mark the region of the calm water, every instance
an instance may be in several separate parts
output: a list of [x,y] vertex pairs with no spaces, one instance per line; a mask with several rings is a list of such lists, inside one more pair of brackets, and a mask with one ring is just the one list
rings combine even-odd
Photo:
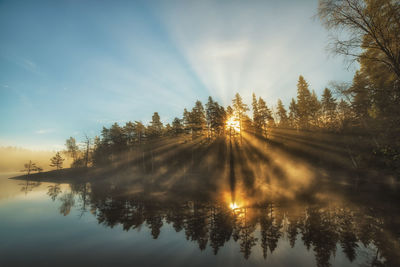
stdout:
[[239,194],[236,198],[239,208],[231,209],[225,193],[217,192],[221,197],[207,198],[202,196],[188,197],[180,191],[168,193],[159,189],[145,188],[139,184],[114,183],[107,180],[95,183],[63,184],[6,179],[14,174],[3,174],[0,179],[0,266],[64,266],[79,265],[112,266],[118,265],[133,266],[332,266],[363,266],[380,265],[397,266],[400,262],[400,220],[399,211],[394,201],[398,200],[398,190],[381,186],[373,186],[373,194],[368,191],[371,186],[357,186],[358,193],[352,186],[342,189],[343,194],[335,194],[330,188],[316,192],[314,198],[281,198],[274,201],[248,201]]

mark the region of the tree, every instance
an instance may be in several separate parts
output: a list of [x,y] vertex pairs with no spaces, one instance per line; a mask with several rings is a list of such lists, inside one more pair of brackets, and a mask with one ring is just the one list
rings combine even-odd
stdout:
[[321,107],[321,103],[320,103],[316,94],[314,90],[313,89],[311,96],[309,100],[309,118],[309,124],[314,128],[318,128],[319,126],[319,122]]
[[136,133],[135,125],[133,122],[129,121],[130,122],[127,122],[123,128],[123,133],[125,136],[126,141],[128,146],[130,147],[134,145],[135,141]]
[[42,169],[39,167],[37,167],[36,163],[35,163],[30,160],[28,163],[24,164],[24,169],[20,171],[22,172],[26,172],[28,177],[29,175],[32,171],[37,171],[38,169],[38,168]]
[[62,169],[62,165],[64,160],[64,157],[63,159],[58,151],[55,156],[50,159],[51,164],[49,165],[52,167],[56,167],[57,170]]
[[255,94],[253,92],[252,96],[252,100],[253,118],[253,122],[255,130],[255,133],[260,134],[262,131],[262,124],[260,118],[260,112],[259,112],[257,99]]
[[71,137],[68,139],[67,139],[65,144],[66,148],[66,154],[72,157],[73,161],[75,161],[77,159],[79,151],[79,148],[76,142],[75,138]]
[[206,118],[208,133],[209,137],[219,134],[223,131],[226,117],[225,111],[223,107],[219,105],[215,100],[214,102],[211,96],[210,96],[206,105]]
[[352,109],[349,103],[342,99],[341,100],[337,106],[337,118],[340,130],[346,128],[347,124],[352,120],[353,114]]
[[91,141],[89,137],[85,134],[85,142],[84,140],[85,148],[85,152],[84,157],[85,167],[88,167],[90,152],[90,147]]
[[[351,57],[355,60],[365,59],[370,61],[379,62],[387,66],[392,72],[396,74],[398,81],[400,78],[400,2],[391,0],[319,0],[318,16],[326,28],[333,31],[331,44],[333,52]],[[345,34],[340,35],[343,31]]]
[[285,128],[289,126],[289,120],[287,114],[287,112],[281,100],[279,99],[278,98],[277,109],[277,113],[279,120],[279,122],[278,126],[282,128]]
[[192,128],[191,123],[191,115],[189,111],[188,112],[186,108],[184,108],[183,117],[182,122],[183,120],[184,132],[187,134],[191,133]]
[[163,129],[163,125],[161,121],[160,122],[160,117],[158,113],[159,112],[154,112],[153,116],[152,117],[152,122],[151,120],[150,125],[148,128],[149,137],[154,138],[160,137],[162,135]]
[[175,117],[172,123],[172,131],[174,135],[178,135],[182,133],[183,133],[184,128],[183,130],[182,120],[176,117]]
[[257,107],[258,105],[259,120],[259,124],[261,128],[262,132],[266,137],[267,135],[267,127],[272,127],[275,125],[274,120],[272,116],[272,114],[265,101],[260,97],[259,96]]
[[310,113],[311,94],[308,88],[308,84],[303,77],[300,74],[297,86],[297,103],[298,123],[300,128],[304,129],[308,129],[310,125],[310,117],[311,111]]
[[203,135],[202,134],[206,127],[206,118],[204,108],[201,102],[202,101],[197,100],[194,107],[193,107],[191,112],[190,113],[190,123],[192,130],[192,136],[201,135]]
[[134,130],[135,128],[135,139],[137,143],[141,144],[142,142],[143,137],[145,134],[145,127],[142,122],[138,121],[135,121]]
[[293,97],[290,103],[289,110],[289,124],[291,128],[294,128],[298,129],[298,117],[299,119],[298,109],[296,101],[295,101]]
[[[111,127],[108,132],[108,135],[109,141],[111,145],[111,150],[116,153],[119,153],[125,151],[127,147],[127,138],[124,132],[124,129],[121,127],[116,123],[114,123]],[[89,138],[85,135],[86,154],[88,151],[88,149],[90,142]],[[85,161],[86,163],[86,159],[85,157]]]
[[329,129],[332,129],[336,120],[336,108],[337,106],[336,99],[332,97],[332,95],[331,91],[327,88],[325,88],[323,93],[321,102],[322,110],[322,121],[325,127]]
[[241,96],[238,94],[240,93],[236,93],[235,97],[232,101],[233,111],[234,117],[235,115],[239,122],[239,131],[241,142],[242,140],[242,127],[244,114],[249,110],[248,106],[244,103],[243,102]]

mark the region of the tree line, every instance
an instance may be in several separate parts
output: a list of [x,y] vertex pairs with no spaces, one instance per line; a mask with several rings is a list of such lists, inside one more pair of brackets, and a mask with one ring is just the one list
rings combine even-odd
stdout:
[[[74,160],[74,166],[85,166],[107,162],[115,154],[130,150],[137,146],[168,137],[184,136],[189,140],[194,140],[200,137],[209,140],[225,136],[242,138],[243,133],[250,133],[258,137],[267,138],[272,130],[280,128],[301,131],[324,131],[348,134],[359,134],[367,137],[363,140],[373,153],[399,165],[400,153],[400,41],[400,2],[391,0],[319,0],[318,15],[324,26],[331,31],[333,37],[331,41],[332,49],[335,53],[342,54],[359,63],[360,68],[355,74],[351,84],[341,83],[333,83],[318,97],[315,91],[310,89],[306,79],[300,74],[297,85],[297,96],[292,98],[287,108],[279,98],[275,106],[269,106],[264,99],[253,94],[251,106],[252,116],[248,115],[249,107],[237,92],[231,104],[225,108],[210,96],[204,106],[200,100],[196,101],[192,109],[184,109],[182,116],[174,118],[171,123],[162,123],[159,113],[155,111],[150,122],[147,126],[139,121],[130,121],[123,125],[115,123],[109,128],[103,127],[101,134],[92,140],[86,136],[83,148],[79,148],[74,138],[67,139],[67,152]],[[346,35],[339,35],[342,30],[347,31]]]

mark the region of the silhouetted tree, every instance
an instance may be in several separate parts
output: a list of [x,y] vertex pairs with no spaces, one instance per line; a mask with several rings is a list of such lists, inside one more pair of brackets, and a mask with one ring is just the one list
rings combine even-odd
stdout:
[[51,164],[49,165],[52,167],[56,167],[57,170],[62,169],[63,162],[65,159],[61,157],[60,153],[58,151],[55,156],[50,159]]
[[75,138],[71,137],[68,139],[67,139],[65,144],[66,148],[66,154],[72,157],[73,161],[74,161],[78,158],[79,148],[76,142]]
[[287,115],[287,112],[281,100],[279,99],[278,98],[277,109],[277,113],[279,120],[279,122],[278,126],[282,128],[285,128],[289,126],[289,119]]
[[233,100],[232,101],[233,113],[239,122],[239,128],[240,128],[239,132],[241,141],[242,141],[242,135],[243,119],[245,114],[249,109],[247,105],[243,102],[242,97],[237,92]]
[[299,127],[299,116],[298,107],[296,102],[293,97],[290,102],[289,111],[289,123],[291,128],[295,128],[298,129]]
[[172,123],[172,130],[174,135],[178,135],[182,133],[183,133],[184,130],[181,119],[180,119],[176,117],[175,117]]
[[156,138],[161,136],[163,131],[163,125],[161,121],[160,122],[160,117],[158,113],[156,112],[153,113],[152,120],[148,128],[148,134],[150,138]]
[[311,94],[308,88],[308,84],[302,76],[300,74],[297,86],[297,108],[299,128],[306,129],[310,128],[310,119],[311,111],[310,107],[311,101]]
[[325,88],[323,93],[321,102],[322,108],[322,120],[324,127],[329,128],[327,129],[332,129],[334,128],[334,124],[336,121],[336,108],[337,106],[336,99],[333,98],[332,95],[331,91],[327,88]]

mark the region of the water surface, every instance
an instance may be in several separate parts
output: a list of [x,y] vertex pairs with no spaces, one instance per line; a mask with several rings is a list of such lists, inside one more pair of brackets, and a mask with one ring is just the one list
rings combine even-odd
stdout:
[[368,266],[381,264],[391,266],[399,265],[399,251],[400,223],[399,211],[394,202],[398,197],[397,189],[374,185],[372,194],[370,185],[343,186],[338,194],[332,188],[322,189],[312,197],[280,198],[275,200],[249,201],[239,194],[235,198],[238,208],[230,209],[229,192],[213,192],[214,197],[202,194],[190,194],[177,190],[170,190],[138,184],[117,183],[115,179],[91,182],[52,183],[39,181],[6,179],[13,174],[4,174],[0,179],[0,266],[7,266],[68,266],[72,265],[121,266],[314,266]]

